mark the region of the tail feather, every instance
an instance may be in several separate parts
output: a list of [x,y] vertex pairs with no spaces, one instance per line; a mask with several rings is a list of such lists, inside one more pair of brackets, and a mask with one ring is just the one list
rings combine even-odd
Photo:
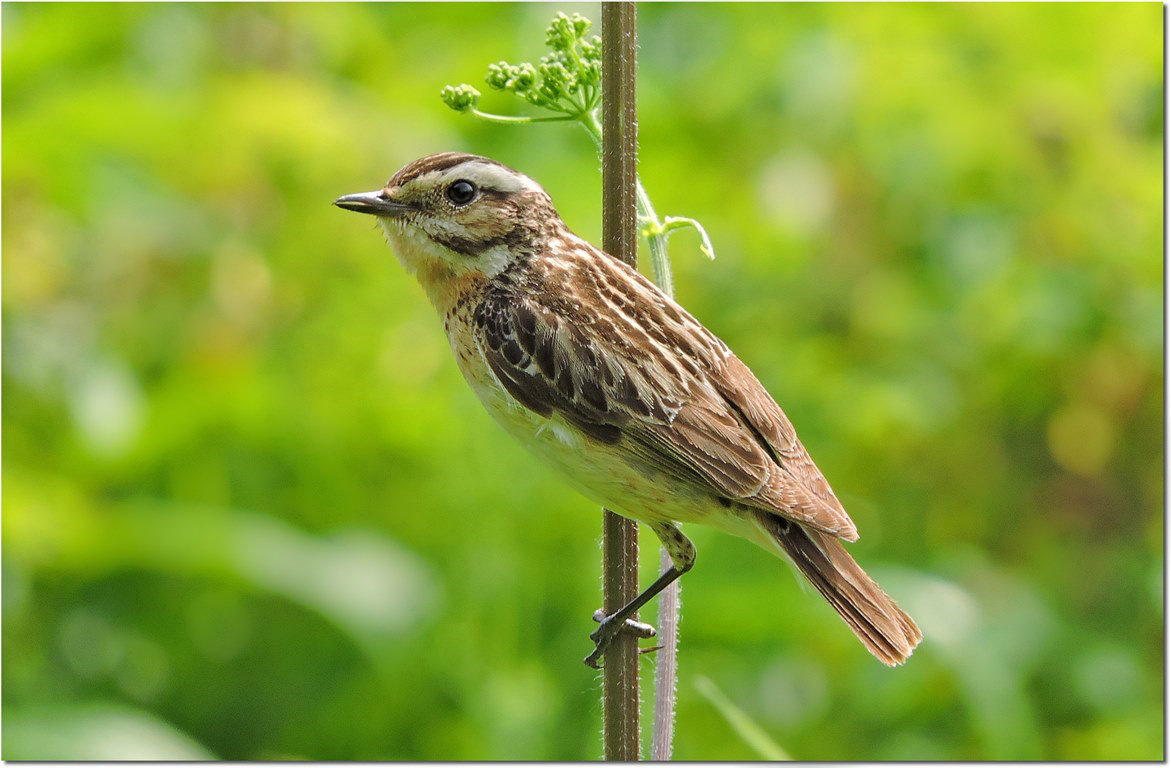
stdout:
[[847,623],[859,639],[874,656],[889,666],[903,664],[922,638],[921,632],[915,623],[858,565],[836,537],[767,513],[759,513],[760,524],[779,545],[804,575]]

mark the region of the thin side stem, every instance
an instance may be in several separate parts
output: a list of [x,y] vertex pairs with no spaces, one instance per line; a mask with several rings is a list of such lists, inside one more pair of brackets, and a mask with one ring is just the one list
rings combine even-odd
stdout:
[[[635,102],[635,10],[632,2],[614,2],[602,5],[602,21],[604,45],[602,73],[604,138],[602,142],[603,174],[603,246],[608,253],[633,265],[637,257],[637,198],[636,191],[637,129]],[[637,638],[627,632],[621,632],[605,653],[603,680],[603,735],[605,760],[634,761],[639,759],[639,679]],[[609,616],[634,598],[638,591],[638,555],[637,524],[607,510],[604,514],[604,610]]]
[[[660,221],[647,193],[640,180],[636,180],[636,193],[639,218],[650,225],[645,231],[652,262],[652,269],[655,283],[669,296],[673,296],[673,281],[667,248],[667,222]],[[578,116],[578,120],[600,149],[603,145],[603,132],[596,115],[593,111],[585,111]]]
[[[668,761],[672,754],[676,691],[680,581],[675,580],[660,594],[658,605],[658,632],[660,648],[657,652],[654,683],[654,707],[652,729],[651,759],[655,761]],[[647,238],[652,261],[655,283],[669,296],[673,296],[673,284],[665,235],[643,186],[640,181],[637,186],[639,199],[645,217],[655,224],[660,231],[650,233]],[[665,548],[661,548],[660,571],[664,572],[673,566],[673,561]]]
[[663,233],[663,227],[640,180],[637,184],[637,191],[640,209],[644,218],[652,224],[653,228],[647,237],[655,283],[669,296],[673,296],[673,281],[667,248],[666,237]]
[[576,119],[573,115],[536,117],[524,116],[500,115],[486,112],[476,109],[472,109],[471,112],[474,116],[487,122],[502,124],[522,124],[556,122],[566,122]]
[[[661,647],[656,654],[651,761],[670,761],[673,745],[673,734],[677,680],[677,653],[680,581],[675,580],[659,594],[657,630]],[[660,571],[665,572],[673,566],[673,561],[665,548],[661,548]]]

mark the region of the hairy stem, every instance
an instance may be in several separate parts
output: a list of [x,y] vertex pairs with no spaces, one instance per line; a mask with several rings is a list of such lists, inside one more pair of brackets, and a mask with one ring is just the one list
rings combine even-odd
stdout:
[[[601,141],[601,128],[588,110],[580,114],[590,114],[602,152],[603,180],[603,246],[608,253],[632,265],[636,264],[637,252],[636,170],[635,67],[635,11],[633,2],[614,2],[603,5],[602,25],[604,38],[602,76],[604,120],[607,130],[606,141]],[[628,632],[620,632],[605,653],[603,681],[603,735],[605,760],[634,762],[640,758],[639,731],[639,679],[637,638]],[[638,547],[637,524],[606,509],[604,513],[603,564],[604,610],[609,616],[634,598],[638,590]]]
[[[651,759],[657,761],[669,761],[672,751],[676,693],[679,604],[680,585],[677,579],[660,594],[658,606],[658,632],[660,648],[657,653],[654,686],[654,706],[652,732]],[[669,296],[673,296],[673,282],[667,246],[668,223],[660,220],[640,179],[636,177],[636,194],[639,218],[644,223],[643,232],[647,240],[655,283]],[[581,113],[579,122],[601,150],[603,146],[603,133],[594,110]],[[674,564],[666,550],[661,548],[660,571],[664,572]]]

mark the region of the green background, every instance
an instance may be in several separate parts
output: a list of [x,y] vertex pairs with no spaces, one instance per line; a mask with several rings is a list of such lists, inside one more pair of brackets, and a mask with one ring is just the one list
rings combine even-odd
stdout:
[[[600,16],[597,5],[4,5],[3,17],[3,756],[10,759],[102,757],[576,759],[600,756],[600,676],[582,664],[600,595],[599,512],[515,446],[485,415],[455,369],[437,317],[368,221],[329,206],[336,195],[376,188],[398,167],[430,151],[461,150],[490,155],[538,179],[577,233],[599,240],[600,177],[591,141],[573,125],[492,126],[446,109],[437,96],[445,83],[477,83],[492,112],[525,110],[481,83],[489,61],[538,59],[549,19],[558,9]],[[639,7],[641,174],[660,213],[695,216],[710,230],[719,259],[708,263],[689,232],[672,239],[679,300],[735,349],[783,405],[863,534],[851,551],[923,626],[925,642],[903,669],[875,662],[818,596],[763,550],[712,531],[690,527],[700,558],[684,582],[676,757],[698,759],[1162,759],[1163,566],[1162,15],[1161,5],[660,5]],[[658,561],[644,536],[644,584]]]

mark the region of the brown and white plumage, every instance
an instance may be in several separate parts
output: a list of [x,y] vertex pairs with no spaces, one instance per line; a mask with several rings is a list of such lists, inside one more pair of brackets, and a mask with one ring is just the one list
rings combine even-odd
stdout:
[[[491,415],[532,451],[562,471],[574,485],[601,504],[653,525],[662,538],[678,521],[713,524],[789,557],[879,659],[891,665],[903,662],[920,639],[919,629],[850,557],[840,542],[857,540],[856,528],[796,435],[792,424],[749,369],[714,335],[640,273],[573,235],[562,223],[545,192],[528,178],[484,157],[449,153],[426,157],[401,169],[382,191],[340,199],[342,206],[378,214],[394,250],[419,280],[439,310],[461,370]],[[457,183],[475,187],[475,198],[464,204],[451,192]]]
[[578,240],[573,246],[586,255],[561,262],[551,257],[505,272],[485,291],[472,320],[480,349],[492,373],[516,400],[545,418],[557,415],[594,439],[630,454],[628,458],[724,499],[767,510],[853,541],[857,530],[795,435],[791,424],[745,365],[718,339],[635,270]]

